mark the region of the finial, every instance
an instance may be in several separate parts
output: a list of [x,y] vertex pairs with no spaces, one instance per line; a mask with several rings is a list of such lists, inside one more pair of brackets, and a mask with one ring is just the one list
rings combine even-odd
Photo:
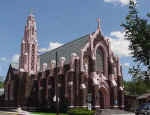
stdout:
[[33,13],[33,8],[30,8],[30,15],[34,14]]
[[97,20],[99,30],[100,28],[100,18],[98,16]]

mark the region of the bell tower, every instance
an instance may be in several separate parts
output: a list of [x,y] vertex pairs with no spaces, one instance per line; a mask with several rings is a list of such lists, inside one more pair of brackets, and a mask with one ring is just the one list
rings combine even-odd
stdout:
[[27,18],[27,22],[25,26],[24,35],[23,39],[21,43],[21,55],[19,59],[19,70],[25,72],[30,72],[28,73],[35,74],[37,72],[38,66],[37,68],[38,64],[38,50],[37,35],[37,31],[35,19],[34,15],[31,12],[30,14]]

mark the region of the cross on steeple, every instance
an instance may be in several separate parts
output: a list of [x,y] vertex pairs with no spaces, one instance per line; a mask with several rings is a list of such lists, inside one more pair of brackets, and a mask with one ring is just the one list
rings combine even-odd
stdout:
[[100,29],[100,18],[98,16],[97,21],[98,25],[98,29]]
[[33,8],[30,8],[30,15],[34,14],[33,13]]

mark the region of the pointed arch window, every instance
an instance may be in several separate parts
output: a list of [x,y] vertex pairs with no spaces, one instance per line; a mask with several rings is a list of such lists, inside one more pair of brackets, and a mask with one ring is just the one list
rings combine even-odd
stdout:
[[104,72],[104,54],[101,48],[99,47],[96,52],[96,71],[99,72]]
[[34,27],[32,27],[32,35],[34,35]]
[[34,60],[35,56],[35,45],[32,45],[32,50],[31,63],[31,70],[34,70],[34,62],[35,58]]

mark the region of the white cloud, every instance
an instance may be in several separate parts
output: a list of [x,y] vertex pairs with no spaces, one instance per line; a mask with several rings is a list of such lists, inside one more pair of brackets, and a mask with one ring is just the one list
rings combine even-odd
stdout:
[[[128,5],[130,0],[104,0],[104,2],[111,3],[118,3],[122,5]],[[136,0],[132,0],[135,2],[136,4]]]
[[3,57],[2,58],[1,56],[0,61],[5,62],[7,61],[7,58]]
[[128,68],[130,65],[129,63],[124,63],[124,66]]
[[110,40],[111,44],[111,48],[115,54],[121,57],[124,56],[130,56],[131,54],[130,55],[130,50],[128,48],[129,44],[129,41],[126,40],[124,36],[125,34],[125,32],[118,31],[114,31],[110,33],[110,37],[108,37]]
[[16,55],[13,55],[11,62],[14,63],[18,63],[19,61],[19,56],[21,55],[17,54],[14,54]]
[[110,33],[110,36],[113,36],[119,39],[124,39],[125,32],[118,31],[114,31]]
[[64,44],[57,42],[49,42],[49,44],[48,48],[40,48],[39,51],[41,53],[46,52],[59,47]]

